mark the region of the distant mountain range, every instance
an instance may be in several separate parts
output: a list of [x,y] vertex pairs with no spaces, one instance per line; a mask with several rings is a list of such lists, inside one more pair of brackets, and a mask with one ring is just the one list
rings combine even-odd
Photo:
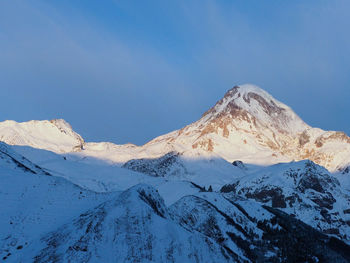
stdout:
[[108,142],[87,142],[64,120],[18,122],[12,121],[0,122],[0,258],[6,262],[350,262],[350,139],[344,132],[326,131],[310,127],[289,108],[258,87],[251,85],[240,85],[233,88],[197,121],[183,128],[161,136],[141,146],[131,144],[119,145]]
[[264,165],[309,159],[333,172],[346,168],[350,162],[350,138],[344,132],[328,131],[310,127],[295,114],[292,109],[275,99],[265,91],[253,85],[241,85],[233,88],[197,121],[179,130],[160,136],[141,146],[136,146],[131,144],[121,145],[116,145],[112,143],[93,143],[85,142],[80,135],[73,131],[71,126],[63,120],[39,121],[32,121],[21,123],[6,121],[0,123],[0,139],[10,145],[24,145],[52,151],[58,153],[63,153],[80,151],[81,155],[94,157],[117,163],[123,163],[131,159],[158,157],[172,151],[181,153],[187,156],[218,156],[230,162],[238,160],[253,164]]

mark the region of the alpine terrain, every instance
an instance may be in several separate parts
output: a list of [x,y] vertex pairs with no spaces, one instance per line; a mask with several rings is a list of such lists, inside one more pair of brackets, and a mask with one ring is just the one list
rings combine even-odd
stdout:
[[108,142],[86,142],[64,119],[18,122],[7,120],[0,123],[0,259],[4,262],[238,262],[350,262],[350,138],[343,132],[321,130],[308,125],[288,107],[263,90],[253,85],[240,85],[232,88],[197,121],[180,129],[158,137],[141,146],[132,144],[118,145]]

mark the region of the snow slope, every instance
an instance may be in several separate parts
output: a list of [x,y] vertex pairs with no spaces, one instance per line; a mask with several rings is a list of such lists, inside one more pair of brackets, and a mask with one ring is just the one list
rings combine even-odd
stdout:
[[349,247],[339,240],[331,239],[308,226],[275,209],[264,207],[253,201],[230,199],[218,193],[202,193],[195,196],[185,196],[170,207],[166,207],[162,198],[154,188],[146,185],[137,185],[125,191],[117,197],[111,199],[81,214],[71,221],[31,242],[12,258],[17,262],[27,262],[29,258],[39,262],[193,262],[274,262],[282,261],[297,262],[347,262],[350,258]]
[[31,146],[35,148],[44,149],[60,153],[80,150],[83,148],[84,142],[81,136],[73,131],[71,126],[68,123],[61,119],[56,119],[49,121],[46,120],[42,121],[38,121],[34,120],[32,121],[19,123],[14,121],[8,121],[0,122],[0,140],[10,145],[20,145]]
[[[96,181],[104,182],[108,177],[98,177],[99,168],[105,167],[105,163],[82,162],[71,156],[64,156],[41,150],[25,147],[12,147],[2,143],[0,147],[0,215],[0,255],[3,261],[8,262],[148,262],[271,262],[289,259],[293,262],[318,261],[325,262],[348,262],[350,258],[350,248],[341,241],[327,236],[274,208],[265,207],[258,201],[246,199],[231,192],[224,194],[206,191],[195,184],[178,179],[170,180],[165,177],[158,177],[140,174],[116,166],[110,176],[115,183],[126,181],[133,185],[132,176],[143,176],[143,180],[149,179],[154,186],[139,184],[121,192],[111,192],[104,189],[103,194],[85,189],[55,175],[60,173],[52,169],[42,168],[12,149],[14,148],[43,161],[47,165],[66,166],[66,172],[78,173],[84,166],[87,174],[95,174]],[[259,168],[241,164],[233,169],[242,169],[249,173]],[[87,187],[98,189],[93,181],[88,180]],[[81,180],[90,175],[80,173]],[[123,188],[129,184],[118,183]],[[243,178],[249,178],[249,174],[244,174]],[[340,190],[333,185],[335,192]]]
[[278,101],[261,89],[252,85],[240,85],[235,87],[227,92],[223,98],[204,114],[200,120],[181,129],[159,137],[144,145],[144,149],[156,151],[162,147],[166,151],[171,150],[193,155],[193,150],[217,155],[231,162],[235,160],[241,160],[247,163],[265,165],[296,160],[310,159],[332,171],[339,170],[350,162],[350,138],[345,134],[341,132],[324,131],[320,129],[310,127],[301,120],[289,107]]
[[83,189],[62,178],[53,176],[44,169],[26,159],[4,144],[0,144],[0,207],[1,211],[0,216],[0,258],[6,258],[10,262],[13,255],[19,252],[22,248],[26,247],[31,240],[36,238],[58,225],[62,224],[73,217],[107,199],[105,195]]
[[[70,182],[65,179],[55,171],[43,168],[25,158],[4,143],[0,143],[0,240],[0,257],[7,262],[18,262],[17,255],[27,248],[32,241],[37,239],[61,225],[71,221],[75,217],[107,200],[118,198],[119,192],[109,190],[101,193],[83,188]],[[188,193],[196,193],[200,190],[189,182],[178,181],[173,183],[156,178],[157,182],[153,181],[161,193],[166,193],[167,204],[171,204]],[[138,174],[125,169],[115,167],[114,174],[117,179],[111,179],[114,183],[111,188],[120,188],[126,189],[140,181],[132,179],[132,174]],[[31,149],[39,157],[50,155],[51,161],[59,167],[64,167],[68,171],[74,168],[69,166],[62,156],[40,150]],[[106,184],[105,178],[99,179],[95,177],[95,181],[89,182],[88,178],[84,178],[84,174],[80,174],[80,180],[87,181],[86,186],[99,190],[98,185]],[[77,174],[82,171],[82,167],[75,170]],[[146,180],[148,176],[139,174]],[[63,163],[58,162],[57,158],[62,159]],[[81,166],[89,166],[84,162]],[[130,177],[122,178],[130,173]],[[21,151],[29,152],[28,148]],[[104,166],[99,166],[94,172]]]
[[342,187],[336,177],[332,175],[324,168],[315,164],[310,161],[299,161],[301,162],[287,163],[274,165],[249,174],[246,176],[236,180],[220,189],[223,192],[230,192],[246,198],[253,199],[269,206],[278,208],[327,234],[333,235],[350,243],[350,192]]
[[156,190],[144,185],[138,185],[124,192],[116,199],[112,199],[81,215],[73,221],[50,233],[39,241],[34,243],[24,252],[24,256],[17,262],[24,262],[29,258],[34,258],[38,262],[50,262],[53,258],[59,262],[113,262],[117,260],[121,262],[220,262],[230,262],[228,258],[223,255],[222,248],[202,235],[188,231],[171,221],[166,206]]

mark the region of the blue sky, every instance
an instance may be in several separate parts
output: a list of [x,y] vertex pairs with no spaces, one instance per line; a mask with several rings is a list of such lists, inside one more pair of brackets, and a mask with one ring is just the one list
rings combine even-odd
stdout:
[[9,119],[20,120],[64,118],[88,141],[112,141],[118,143],[131,142],[141,144],[159,135],[182,127],[196,120],[235,84],[253,83],[268,91],[276,98],[290,106],[310,125],[331,130],[341,130],[350,134],[349,116],[350,82],[350,18],[350,0],[244,1],[106,1],[70,0],[34,1],[2,0],[0,4],[0,62],[1,120]]

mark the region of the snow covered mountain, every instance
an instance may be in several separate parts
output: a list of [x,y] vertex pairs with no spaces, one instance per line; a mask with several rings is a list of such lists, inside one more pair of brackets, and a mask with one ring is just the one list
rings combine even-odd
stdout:
[[46,232],[51,230],[53,226],[62,224],[71,218],[96,205],[105,200],[105,195],[83,189],[60,177],[53,176],[45,169],[33,163],[16,152],[10,147],[4,143],[0,143],[0,236],[0,258],[7,262],[16,262],[13,257],[29,244],[31,240],[38,238]]
[[[43,237],[38,243],[33,243],[33,250],[29,249],[29,257],[25,250],[23,260],[34,257],[37,262],[49,262],[53,259],[64,262],[112,262],[117,259],[121,262],[224,262],[230,262],[220,246],[202,235],[191,232],[173,222],[163,201],[155,189],[144,185],[138,185],[122,193],[118,198],[108,201],[81,215],[70,223]],[[36,252],[36,248],[41,249]]]
[[[281,260],[300,261],[349,262],[350,258],[350,247],[341,241],[323,234],[275,208],[264,206],[255,201],[240,197],[232,193],[208,192],[193,184],[193,190],[184,190],[185,185],[179,181],[164,188],[164,184],[157,185],[159,191],[149,185],[139,184],[121,192],[98,193],[84,189],[50,173],[45,169],[35,164],[16,152],[11,146],[0,143],[0,196],[1,200],[0,227],[0,256],[4,262],[109,262],[117,259],[121,262],[272,262]],[[174,195],[170,191],[180,191]],[[163,180],[157,176],[155,180]],[[168,201],[164,202],[163,195]]]
[[[338,174],[334,175],[329,173],[326,169],[308,160],[299,162],[283,163],[265,167],[253,166],[245,164],[239,161],[234,162],[231,166],[235,167],[231,175],[226,171],[221,170],[227,177],[221,176],[219,171],[212,173],[219,176],[217,179],[211,177],[213,168],[203,167],[203,163],[196,164],[205,168],[200,171],[201,176],[192,175],[194,182],[206,188],[213,186],[214,191],[221,187],[221,192],[230,193],[246,198],[252,199],[265,205],[278,208],[326,234],[334,235],[350,244],[350,190],[346,187],[350,184],[340,183],[339,179],[343,182],[348,180],[349,178],[342,177]],[[132,160],[124,164],[125,168],[155,176],[162,176],[174,178],[180,175],[186,175],[193,165],[186,165],[179,154],[170,153],[160,158]],[[229,180],[230,177],[232,180],[229,184],[223,185],[223,179]],[[214,167],[220,167],[217,163],[211,162]],[[221,167],[226,167],[223,163]]]
[[10,145],[15,145],[30,146],[35,148],[44,149],[60,153],[76,151],[83,149],[84,141],[80,135],[73,131],[71,126],[65,121],[61,119],[56,119],[49,121],[46,120],[42,121],[37,121],[35,120],[27,122],[18,123],[14,121],[8,121],[0,122],[0,140]]
[[142,146],[130,144],[121,145],[105,142],[86,142],[63,120],[18,122],[12,121],[0,122],[0,258],[7,262],[109,262],[115,260],[119,262],[350,262],[350,138],[343,133],[312,128],[301,120],[290,108],[259,88],[251,85],[240,85],[232,89],[197,121],[181,129],[159,137]]
[[296,160],[310,159],[332,171],[337,171],[350,162],[350,138],[345,134],[341,132],[324,131],[320,129],[310,127],[299,118],[289,107],[278,101],[261,89],[252,85],[241,85],[233,88],[226,93],[224,97],[202,116],[200,120],[181,129],[159,137],[143,146],[147,150],[160,148],[189,153],[194,149],[198,149],[207,153],[215,154],[229,161],[241,160],[248,163],[265,165]]
[[97,158],[107,162],[121,165],[131,159],[156,158],[163,156],[170,152],[177,152],[187,157],[192,158],[207,156],[214,158],[222,158],[230,162],[241,160],[246,163],[264,165],[309,159],[333,172],[343,170],[350,164],[350,139],[344,132],[326,131],[311,127],[301,120],[289,107],[278,101],[265,91],[253,85],[241,85],[233,88],[197,121],[181,129],[156,138],[142,146],[137,146],[132,144],[120,145],[105,142],[99,143],[86,142],[63,120],[41,121],[32,121],[24,123],[17,123],[13,121],[7,121],[0,123],[0,140],[12,145],[25,145],[48,150],[58,153],[77,152],[76,156]]
[[145,185],[137,185],[85,212],[63,225],[43,235],[38,239],[31,240],[13,254],[7,257],[14,262],[26,262],[30,260],[37,262],[110,262],[116,260],[120,262],[276,262],[281,261],[296,262],[346,262],[350,259],[349,246],[338,240],[327,236],[276,209],[262,206],[255,202],[215,193],[201,193],[184,197],[170,207],[166,207],[162,198],[153,187]]
[[222,187],[221,191],[235,194],[246,198],[255,200],[263,204],[278,208],[324,233],[336,236],[350,243],[350,192],[342,188],[337,178],[333,176],[324,168],[310,161],[299,161],[301,162],[279,164],[264,168],[255,172],[249,173],[245,176],[229,184]]
[[[121,195],[117,191],[100,193],[82,188],[61,177],[56,171],[49,172],[45,169],[27,159],[15,151],[11,146],[1,143],[0,149],[0,258],[5,262],[58,262],[59,258],[47,251],[42,252],[38,257],[32,257],[31,251],[40,248],[37,242],[61,225],[68,224],[77,217],[94,220],[101,217],[100,208],[93,207],[105,207],[112,217],[121,210],[115,206],[116,200],[124,200],[122,206],[126,213],[124,221],[116,222],[110,222],[106,225],[108,233],[110,229],[110,223],[114,223],[116,227],[121,227],[121,233],[128,234],[128,228],[135,224],[135,234],[141,235],[146,234],[145,228],[152,230],[159,221],[149,225],[150,221],[138,225],[138,219],[146,219],[147,206],[143,211],[142,208],[143,201],[140,205],[135,199],[135,191],[128,191]],[[176,244],[168,244],[172,246],[180,245],[184,238],[189,237],[189,244],[185,243],[183,252],[179,246],[180,251],[161,251],[163,257],[175,257],[177,263],[191,255],[201,257],[209,254],[211,258],[217,258],[218,262],[230,262],[221,255],[220,247],[212,241],[210,247],[206,238],[192,234],[171,222],[163,221],[165,225],[164,229],[173,225]],[[175,185],[170,186],[161,180],[158,186],[159,192],[168,192],[168,189],[174,189],[176,185],[179,191],[167,194],[167,202],[174,202],[187,193],[194,193],[200,190],[190,183],[175,182]],[[149,253],[148,238],[142,242],[130,232],[129,241],[140,245],[139,255],[143,256]],[[127,170],[118,167],[109,175],[118,177],[122,183]],[[100,253],[107,256],[113,254],[110,249],[113,243],[108,240],[109,236],[104,236],[107,240],[108,246],[101,248]],[[68,261],[85,262],[84,257],[76,258],[70,254],[67,254]],[[147,200],[149,191],[155,194],[156,189],[151,188],[143,198],[149,206],[152,206],[151,200]],[[122,251],[125,247],[118,240],[113,251]],[[134,215],[142,216],[131,221],[129,209],[134,209]],[[132,181],[133,172],[129,171],[129,185],[137,184],[137,181]],[[62,239],[63,230],[58,239],[67,243],[73,242],[74,238],[68,240]],[[131,254],[129,262],[135,262],[137,255]],[[85,227],[91,228],[94,233],[97,227],[89,225]],[[163,199],[161,199],[161,207],[165,207]],[[84,236],[87,240],[89,235],[84,232]],[[124,243],[128,247],[132,249],[129,243]],[[44,255],[44,260],[39,259]],[[150,189],[150,185],[144,188]],[[202,246],[196,246],[201,242]],[[74,246],[74,252],[78,246]],[[62,258],[59,262],[65,262]],[[41,157],[46,155],[42,152]],[[120,174],[121,170],[126,171]],[[92,237],[97,238],[92,233]]]

